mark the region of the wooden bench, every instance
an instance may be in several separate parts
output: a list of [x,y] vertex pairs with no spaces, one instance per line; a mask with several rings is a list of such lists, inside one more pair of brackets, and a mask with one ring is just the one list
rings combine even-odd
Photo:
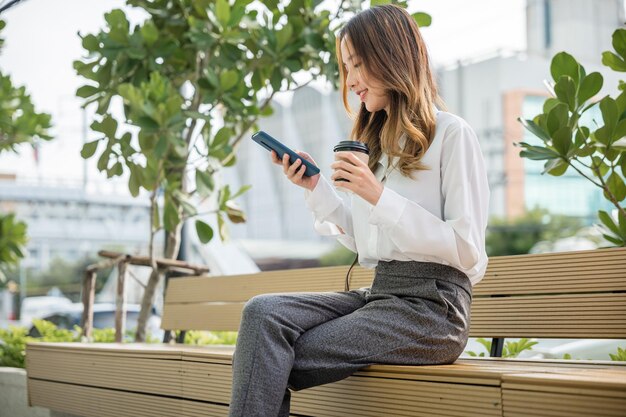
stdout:
[[[292,393],[292,415],[297,416],[581,416],[626,416],[626,362],[504,359],[500,358],[463,358],[451,365],[429,366],[405,366],[375,365],[358,372],[345,380]],[[111,344],[32,343],[27,345],[29,404],[85,416],[226,416],[230,398],[232,346],[199,347],[176,344]],[[518,337],[626,339],[626,247],[599,250],[551,254],[491,257],[486,276],[473,290],[471,337]],[[166,294],[163,329],[192,330],[237,330],[243,305],[253,295],[272,292],[339,291],[343,289],[346,266],[270,272],[242,276],[178,278],[170,281]],[[356,268],[352,275],[351,288],[369,286],[374,271]]]

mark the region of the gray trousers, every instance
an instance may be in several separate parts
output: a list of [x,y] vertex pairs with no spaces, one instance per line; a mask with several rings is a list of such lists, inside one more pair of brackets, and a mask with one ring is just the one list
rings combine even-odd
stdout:
[[455,268],[435,263],[390,261],[378,263],[372,286],[344,292],[292,293],[266,294],[253,297],[244,306],[233,362],[233,377],[232,394],[229,417],[287,417],[289,413],[291,392],[344,379],[359,370],[373,364],[419,365],[452,363],[459,357],[467,343],[470,321],[471,285],[467,276]]

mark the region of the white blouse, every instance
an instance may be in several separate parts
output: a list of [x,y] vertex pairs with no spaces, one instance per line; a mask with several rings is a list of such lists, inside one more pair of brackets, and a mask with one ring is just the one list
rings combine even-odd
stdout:
[[[473,286],[484,276],[488,260],[485,250],[485,235],[488,219],[489,198],[490,194],[484,161],[476,135],[469,125],[460,117],[444,112],[438,112],[434,139],[421,161],[430,169],[413,172],[413,178],[404,177],[399,170],[393,169],[387,176],[383,192],[377,204],[373,206],[356,194],[351,194],[349,205],[339,196],[330,182],[322,175],[313,191],[305,190],[306,203],[313,213],[316,231],[322,235],[335,236],[339,242],[354,252],[358,252],[360,265],[369,268],[375,267],[379,260],[388,260],[433,262],[452,266],[467,274]],[[382,180],[388,165],[387,155],[383,154],[374,173],[378,181]],[[345,233],[341,233],[337,226],[341,227]]]

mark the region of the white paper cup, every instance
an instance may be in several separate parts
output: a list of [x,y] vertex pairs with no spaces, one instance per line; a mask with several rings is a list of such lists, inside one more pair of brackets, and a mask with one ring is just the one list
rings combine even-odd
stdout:
[[[333,148],[334,152],[351,152],[355,155],[362,161],[366,164],[368,164],[369,158],[369,150],[366,144],[362,142],[356,141],[341,141]],[[351,191],[339,185],[336,185],[336,189],[344,192],[351,193]],[[349,182],[347,179],[339,178],[334,181],[343,182]],[[335,161],[339,160],[337,154],[335,154]]]

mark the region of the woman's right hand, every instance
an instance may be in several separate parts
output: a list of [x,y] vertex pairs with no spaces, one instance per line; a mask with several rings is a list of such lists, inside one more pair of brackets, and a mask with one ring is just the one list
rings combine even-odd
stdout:
[[[293,164],[290,164],[288,153],[284,153],[282,161],[281,161],[275,151],[271,151],[271,156],[272,162],[278,165],[282,165],[284,173],[290,181],[299,186],[312,191],[318,183],[320,177],[319,173],[310,177],[304,176],[306,166],[302,163],[301,159],[296,160]],[[315,165],[317,165],[313,159],[308,153],[304,152],[295,151],[300,157],[307,160]]]

